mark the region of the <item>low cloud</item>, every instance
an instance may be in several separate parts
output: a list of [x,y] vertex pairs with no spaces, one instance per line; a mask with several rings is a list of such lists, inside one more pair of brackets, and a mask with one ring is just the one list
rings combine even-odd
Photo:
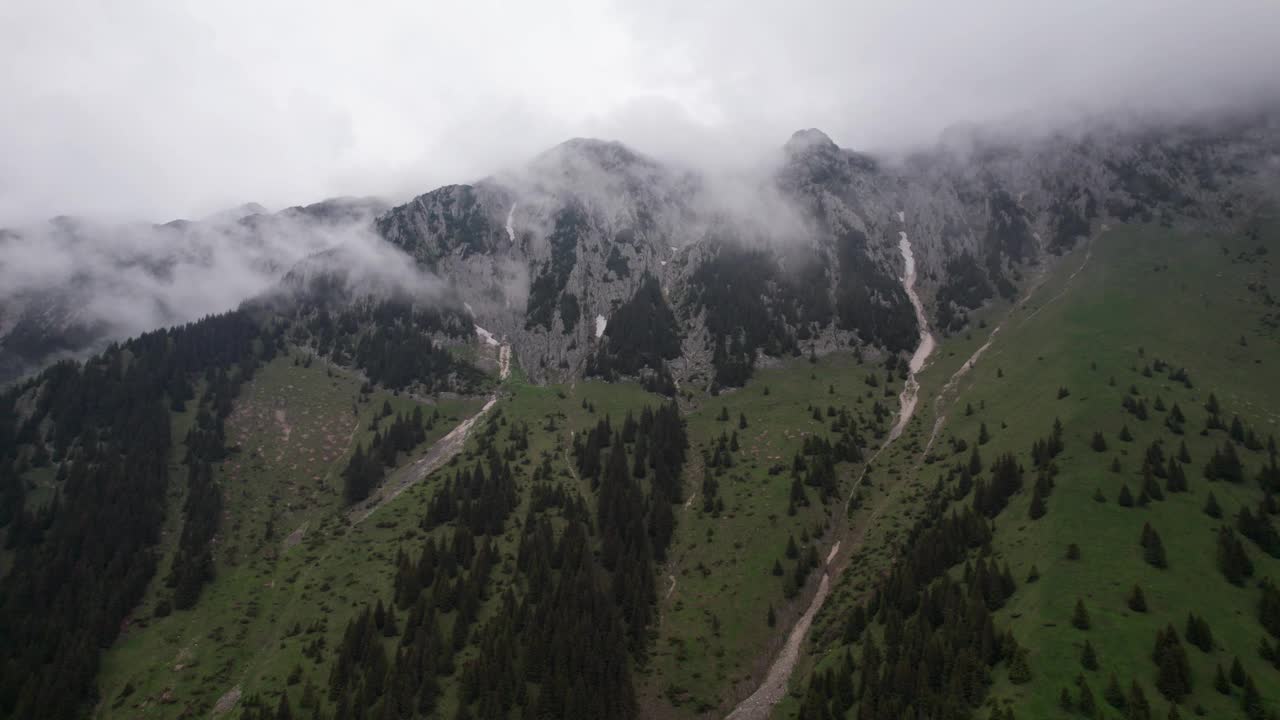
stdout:
[[0,242],[0,328],[7,331],[24,316],[42,318],[56,329],[66,327],[92,329],[106,338],[123,337],[233,309],[245,300],[273,290],[291,268],[303,273],[321,268],[340,269],[349,290],[358,294],[390,290],[426,298],[438,292],[439,281],[417,269],[411,259],[375,235],[371,219],[384,205],[371,201],[336,201],[302,209],[243,217],[228,216],[202,223],[175,222],[167,225],[117,224],[65,218],[5,233]]
[[337,2],[209,3],[69,0],[71,4],[9,3],[0,11],[0,96],[6,100],[0,143],[0,225],[29,224],[63,212],[128,220],[196,216],[249,199],[278,207],[335,195],[371,194],[403,200],[445,183],[471,181],[503,167],[517,167],[566,137],[591,136],[618,140],[658,158],[703,168],[751,165],[801,127],[820,127],[842,146],[877,152],[932,144],[946,128],[965,123],[1005,123],[1043,132],[1099,115],[1130,113],[1178,117],[1273,101],[1280,95],[1280,75],[1274,72],[1280,5],[1272,0],[1089,0],[1053,4],[989,0],[961,3],[809,0],[752,2],[660,0],[642,3],[565,0],[530,5],[488,0],[447,4],[376,0],[358,8]]

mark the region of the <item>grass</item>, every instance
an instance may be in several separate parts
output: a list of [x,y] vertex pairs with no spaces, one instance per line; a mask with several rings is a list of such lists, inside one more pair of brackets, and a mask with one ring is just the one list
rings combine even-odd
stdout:
[[[809,433],[828,433],[828,419],[814,421],[811,406],[851,409],[872,451],[880,442],[869,429],[873,402],[895,409],[899,382],[886,389],[882,367],[839,353],[811,363],[802,357],[760,370],[745,388],[715,396],[694,393],[683,401],[692,447],[670,560],[658,577],[659,613],[649,657],[635,675],[646,717],[714,717],[752,691],[816,583],[789,602],[770,567],[783,557],[788,537],[826,549],[842,541],[841,576],[811,632],[812,644],[797,669],[795,687],[834,650],[842,617],[890,562],[926,491],[944,470],[949,437],[974,439],[983,421],[994,438],[981,450],[988,463],[1004,450],[1017,453],[1025,466],[1031,441],[1047,434],[1055,416],[1064,423],[1067,447],[1046,517],[1028,520],[1029,486],[997,520],[993,550],[1021,584],[999,617],[1030,650],[1034,682],[1014,687],[997,667],[992,697],[1017,703],[1020,717],[1059,717],[1058,692],[1076,678],[1082,634],[1067,623],[1076,598],[1084,598],[1093,616],[1092,640],[1104,669],[1089,681],[1098,696],[1109,672],[1144,682],[1158,714],[1166,711],[1151,686],[1155,668],[1148,657],[1156,629],[1172,621],[1181,632],[1188,611],[1206,616],[1223,649],[1208,657],[1189,647],[1197,686],[1192,701],[1213,717],[1238,714],[1235,703],[1211,690],[1213,665],[1239,655],[1273,709],[1280,698],[1273,672],[1257,658],[1256,588],[1235,589],[1221,580],[1213,564],[1212,522],[1199,511],[1209,487],[1198,471],[1221,434],[1199,436],[1208,391],[1266,436],[1280,420],[1280,353],[1259,288],[1274,252],[1258,257],[1254,240],[1213,241],[1154,228],[1125,227],[1099,237],[1084,271],[1067,280],[1085,257],[1082,249],[1057,264],[1026,305],[993,307],[978,315],[991,326],[946,338],[924,372],[918,412],[901,439],[873,463],[857,491],[860,501],[848,517],[842,501],[813,502],[788,516],[789,464]],[[396,410],[410,410],[416,401],[379,392],[360,403],[358,379],[281,358],[261,370],[239,399],[227,433],[243,450],[217,469],[226,494],[226,515],[218,540],[217,575],[193,610],[151,619],[179,532],[184,477],[177,452],[160,570],[131,627],[103,659],[101,717],[176,717],[186,712],[203,715],[233,686],[248,694],[277,692],[295,665],[309,681],[325,687],[331,652],[315,663],[302,649],[319,638],[334,648],[347,621],[369,601],[388,598],[396,548],[415,552],[424,537],[417,521],[448,466],[354,527],[341,516],[337,475],[356,442],[369,443],[371,422],[386,400]],[[626,412],[664,401],[633,384],[586,381],[564,386],[535,386],[515,367],[482,431],[524,422],[532,428],[529,451],[513,465],[520,480],[547,458],[561,479],[572,480],[570,437],[607,414],[617,427]],[[1141,509],[1122,509],[1113,502],[1122,481],[1136,492],[1141,451],[1164,432],[1160,412],[1144,423],[1122,413],[1119,402],[1131,383],[1152,403],[1157,394],[1187,414],[1190,492]],[[700,495],[704,451],[736,429],[741,449],[718,479],[724,512],[705,512]],[[1136,539],[1145,520],[1160,530],[1170,558],[1169,570],[1156,570],[1143,563]],[[524,500],[502,539],[491,599],[508,583]],[[935,407],[941,388],[1002,319],[1005,324],[981,362]],[[428,443],[476,410],[483,398],[438,400],[442,416]],[[1261,496],[1255,484],[1212,487],[1228,516]],[[1156,356],[1190,371],[1193,390],[1140,370]],[[947,415],[932,463],[921,463],[936,409]],[[1134,616],[1123,603],[1132,584],[1142,584],[1151,611]],[[1260,577],[1280,577],[1280,564],[1249,546]],[[1094,428],[1105,431],[1112,450],[1098,455],[1087,448]],[[862,468],[841,465],[842,487],[848,492]],[[798,703],[788,697],[774,714],[793,717]],[[1114,440],[1122,422],[1136,435],[1132,444]],[[191,422],[191,412],[175,414],[175,437]],[[1065,547],[1078,542],[1082,560],[1066,561]],[[1022,584],[1032,563],[1040,569],[1039,583]],[[447,692],[440,711],[447,717],[456,702]],[[1248,470],[1255,472],[1261,456],[1246,452]],[[283,539],[304,526],[299,543],[287,545]],[[772,629],[764,619],[771,605],[779,618]],[[1091,499],[1098,487],[1109,500],[1103,505]],[[1119,454],[1123,473],[1106,469]],[[470,463],[475,441],[457,462]],[[481,614],[481,624],[495,609],[491,600]]]
[[[411,411],[416,401],[378,391],[360,401],[360,381],[317,364],[307,368],[284,356],[263,367],[243,389],[227,425],[229,443],[239,443],[241,450],[215,469],[224,490],[224,519],[216,541],[216,579],[206,587],[196,608],[153,619],[153,610],[168,593],[164,582],[180,532],[185,483],[180,444],[171,456],[171,489],[156,578],[121,639],[105,654],[99,684],[103,696],[100,717],[171,717],[189,709],[205,713],[219,697],[238,684],[247,694],[259,688],[282,687],[290,669],[299,664],[322,680],[327,667],[302,659],[301,644],[321,634],[332,647],[349,615],[371,595],[366,589],[385,587],[396,544],[417,518],[403,508],[393,508],[375,521],[348,530],[339,513],[341,488],[337,476],[357,441],[369,444],[371,423],[387,401],[395,411]],[[428,444],[478,408],[479,399],[442,399],[435,404],[442,418],[428,435]],[[182,437],[194,416],[193,408],[174,415],[174,437]],[[307,627],[325,621],[324,629],[298,637],[285,637],[295,623]],[[305,525],[300,544],[286,548],[285,537]]]
[[[680,512],[670,562],[659,585],[661,622],[642,688],[646,711],[661,717],[693,717],[726,707],[726,700],[749,694],[767,666],[774,647],[781,645],[791,621],[803,611],[819,574],[813,572],[807,592],[788,602],[783,593],[783,579],[770,573],[776,560],[789,572],[795,564],[783,554],[790,536],[801,546],[815,545],[823,559],[844,517],[839,499],[824,506],[809,487],[810,505],[788,516],[791,461],[809,434],[829,435],[826,407],[847,407],[861,425],[873,422],[872,402],[894,405],[896,400],[884,397],[883,386],[871,389],[865,382],[869,373],[883,378],[883,370],[857,362],[847,353],[810,362],[802,358],[758,371],[746,387],[714,397],[701,394],[687,411],[692,460],[685,476],[689,501]],[[724,513],[705,512],[700,494],[704,450],[710,451],[721,434],[738,432],[741,449],[735,456],[735,466],[719,477],[719,494],[725,505]],[[765,618],[772,605],[779,621],[770,629]],[[843,465],[839,468],[847,483],[855,468]],[[821,423],[812,417],[813,404],[824,410]],[[748,428],[739,430],[739,415],[746,415]],[[785,470],[772,475],[768,471],[777,464]],[[879,442],[864,430],[868,443]]]
[[[1031,442],[1048,434],[1055,418],[1063,423],[1066,445],[1047,515],[1033,522],[1027,514],[1033,476],[995,522],[994,556],[1010,566],[1021,587],[998,617],[1029,650],[1034,680],[1026,685],[1010,685],[1002,666],[995,670],[992,697],[1013,703],[1022,717],[1066,717],[1057,702],[1062,687],[1074,690],[1083,639],[1091,639],[1103,667],[1086,675],[1097,698],[1113,671],[1126,689],[1131,678],[1143,683],[1157,717],[1167,713],[1166,701],[1154,691],[1155,666],[1150,657],[1156,631],[1171,623],[1182,635],[1190,611],[1207,618],[1220,648],[1210,655],[1188,645],[1195,690],[1182,709],[1184,717],[1201,705],[1209,717],[1239,716],[1238,696],[1224,698],[1211,688],[1215,664],[1228,667],[1236,654],[1255,679],[1270,709],[1280,708],[1280,682],[1255,651],[1263,631],[1256,619],[1257,588],[1230,586],[1216,570],[1214,532],[1219,524],[1200,511],[1212,489],[1230,523],[1241,506],[1255,507],[1263,495],[1253,479],[1265,455],[1241,449],[1249,480],[1239,485],[1207,482],[1201,475],[1202,465],[1226,433],[1199,434],[1207,414],[1203,407],[1209,392],[1216,392],[1228,421],[1236,413],[1262,436],[1277,434],[1280,403],[1280,348],[1262,288],[1277,289],[1268,271],[1280,242],[1273,223],[1261,242],[1270,252],[1257,254],[1258,241],[1240,237],[1212,238],[1154,227],[1119,227],[1095,240],[1092,258],[1078,276],[1067,281],[1083,254],[1065,260],[1026,306],[1015,310],[983,359],[962,381],[935,452],[951,435],[974,443],[983,422],[994,437],[981,451],[986,462],[1009,450],[1027,467]],[[1186,468],[1191,491],[1142,508],[1121,508],[1115,501],[1122,483],[1138,494],[1143,451],[1158,438],[1170,456],[1184,439],[1194,460]],[[1151,406],[1158,395],[1168,407],[1177,402],[1188,419],[1185,436],[1175,437],[1163,424],[1165,413],[1153,411],[1145,423],[1122,411],[1121,401],[1132,384]],[[1144,563],[1138,541],[1143,522],[1150,522],[1162,536],[1171,567],[1161,571]],[[942,465],[917,464],[920,456],[903,453],[890,456],[906,478],[933,483]],[[1141,371],[1157,357],[1190,372],[1193,388]],[[1280,563],[1245,541],[1256,567],[1255,578],[1280,578]],[[1078,597],[1089,607],[1094,627],[1086,633],[1072,628],[1068,619]],[[1124,601],[1134,583],[1142,586],[1150,609],[1145,615],[1130,611]],[[1110,448],[1103,454],[1088,449],[1094,430],[1103,431]],[[836,618],[849,607],[850,593],[823,614]],[[796,702],[780,705],[778,717],[794,717]],[[1080,545],[1081,560],[1065,559],[1069,543]],[[1022,584],[1034,564],[1042,577],[1035,584]],[[934,393],[944,373],[924,373]],[[1125,424],[1135,439],[1127,444],[1116,438]],[[1118,474],[1108,468],[1117,456],[1123,468]],[[1092,497],[1099,488],[1108,501],[1099,504]],[[824,651],[836,649],[815,632]]]

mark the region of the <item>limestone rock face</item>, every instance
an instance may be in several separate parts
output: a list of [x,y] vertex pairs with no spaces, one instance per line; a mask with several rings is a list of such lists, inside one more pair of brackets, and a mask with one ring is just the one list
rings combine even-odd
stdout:
[[[749,176],[706,175],[657,161],[616,142],[576,138],[550,149],[523,167],[470,184],[440,187],[395,208],[371,199],[341,198],[273,213],[251,203],[196,222],[109,227],[61,217],[38,229],[0,230],[0,255],[49,242],[74,260],[71,276],[0,289],[0,383],[64,355],[80,355],[110,340],[226,309],[269,288],[326,303],[390,291],[454,308],[513,349],[518,364],[535,382],[570,381],[583,376],[634,376],[667,393],[683,385],[712,388],[739,386],[755,368],[791,356],[856,351],[875,357],[910,354],[919,336],[917,319],[901,284],[900,234],[911,240],[928,322],[939,336],[963,330],[971,311],[998,296],[1015,297],[1032,274],[1109,222],[1126,221],[1222,227],[1266,198],[1280,180],[1280,125],[1273,114],[1194,125],[1096,125],[1082,132],[1028,139],[970,127],[952,128],[935,147],[897,158],[842,149],[818,129],[800,130],[782,145],[772,170]],[[224,296],[182,299],[194,271],[238,280]],[[654,281],[667,311],[655,305]]]
[[[730,183],[664,165],[617,143],[576,138],[550,150],[520,170],[469,185],[446,186],[392,209],[376,221],[380,234],[450,284],[475,315],[476,322],[511,343],[524,370],[537,381],[565,381],[599,369],[592,361],[606,343],[625,347],[625,329],[613,325],[612,314],[634,297],[647,275],[656,278],[679,323],[680,353],[653,370],[671,374],[676,384],[737,385],[752,366],[783,356],[863,348],[863,352],[909,352],[918,330],[900,281],[899,233],[909,234],[932,324],[944,334],[965,327],[967,312],[998,294],[1013,296],[1027,272],[1097,231],[1106,220],[1223,223],[1259,195],[1253,182],[1280,150],[1280,132],[1273,121],[1255,120],[1228,125],[1139,131],[1100,127],[1079,135],[1023,141],[965,128],[948,133],[938,147],[903,158],[881,158],[840,148],[819,130],[799,130],[782,147],[781,161],[772,176]],[[597,318],[603,318],[608,332],[597,334]]]

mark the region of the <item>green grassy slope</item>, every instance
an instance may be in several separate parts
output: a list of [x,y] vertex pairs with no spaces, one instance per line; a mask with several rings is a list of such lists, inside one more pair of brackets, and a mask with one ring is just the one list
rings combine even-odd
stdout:
[[[874,432],[884,433],[889,421],[876,422],[872,407],[877,400],[887,409],[896,407],[896,397],[884,397],[883,370],[859,363],[850,355],[837,355],[812,363],[802,358],[759,371],[744,388],[715,397],[697,396],[687,415],[692,451],[685,485],[691,497],[680,513],[669,565],[660,585],[661,624],[646,681],[647,712],[660,717],[713,716],[727,701],[749,695],[795,618],[802,612],[817,582],[815,572],[807,589],[789,602],[783,593],[784,578],[771,574],[776,561],[790,574],[796,562],[785,555],[788,539],[794,537],[803,558],[809,545],[823,557],[843,525],[842,503],[836,498],[824,506],[813,488],[806,488],[810,503],[788,515],[791,463],[808,435],[834,438],[826,408],[848,408],[869,447],[879,443]],[[733,454],[735,465],[717,476],[723,512],[706,511],[700,491],[703,469],[702,450],[711,451],[722,433],[738,433],[740,450]],[[837,469],[846,486],[855,468],[846,462]],[[775,609],[776,625],[766,623],[770,606]],[[867,386],[867,375],[876,375],[878,387]],[[812,406],[820,408],[822,421],[813,419]],[[748,428],[739,429],[739,419],[745,414]]]
[[[1258,579],[1280,579],[1280,562],[1244,540],[1257,571],[1242,589],[1225,582],[1215,563],[1216,531],[1222,523],[1233,524],[1241,506],[1255,510],[1264,493],[1254,479],[1267,454],[1239,448],[1247,480],[1239,485],[1205,480],[1201,468],[1227,435],[1222,429],[1203,434],[1208,393],[1217,393],[1227,424],[1235,413],[1263,439],[1280,431],[1280,342],[1270,301],[1280,288],[1271,270],[1280,242],[1275,221],[1266,221],[1254,238],[1243,234],[1213,238],[1154,227],[1117,227],[1095,239],[1088,263],[1072,278],[1084,252],[1064,260],[1025,306],[1014,310],[982,360],[959,384],[930,464],[907,444],[886,459],[909,481],[932,485],[946,466],[968,456],[949,457],[949,438],[965,438],[972,447],[984,422],[993,437],[980,451],[987,461],[1009,451],[1029,470],[1025,487],[995,520],[994,558],[1009,564],[1020,587],[996,618],[1028,649],[1033,679],[1026,684],[1010,684],[1003,663],[993,671],[992,698],[1012,703],[1019,717],[1070,717],[1058,704],[1063,687],[1076,697],[1076,677],[1083,671],[1106,717],[1120,716],[1103,702],[1100,693],[1113,672],[1127,690],[1132,679],[1142,684],[1158,718],[1166,715],[1168,703],[1155,690],[1156,667],[1151,657],[1156,631],[1171,623],[1183,636],[1188,612],[1204,616],[1219,646],[1210,654],[1188,645],[1194,690],[1181,706],[1184,717],[1200,706],[1209,717],[1241,717],[1239,687],[1227,698],[1212,688],[1216,664],[1227,670],[1236,655],[1255,680],[1268,708],[1280,711],[1280,674],[1257,655],[1258,643],[1265,633],[1257,621]],[[1185,466],[1190,488],[1143,507],[1121,508],[1116,501],[1122,484],[1138,496],[1145,449],[1159,439],[1168,458],[1184,439],[1193,460]],[[1056,459],[1060,472],[1043,518],[1030,520],[1032,442],[1047,435],[1056,417],[1063,423],[1066,450]],[[1147,521],[1160,533],[1170,561],[1167,570],[1145,564],[1138,536]],[[1187,418],[1185,435],[1177,436],[1164,425],[1166,412],[1153,410],[1157,396],[1168,409],[1176,402]],[[858,594],[850,590],[828,605],[824,618],[828,627],[837,625]],[[1150,411],[1146,422],[1124,411],[1120,403],[1133,386]],[[1143,372],[1158,359],[1189,372],[1192,388],[1170,379],[1168,371]],[[1083,600],[1093,618],[1090,631],[1075,630],[1069,621],[1077,599]],[[1084,672],[1078,658],[1086,637],[1097,651],[1101,669]],[[1142,586],[1149,608],[1146,613],[1131,612],[1125,600],[1134,584]],[[942,358],[965,357],[975,339],[944,342]],[[819,656],[833,658],[839,642],[817,630]],[[1201,512],[1211,490],[1224,510],[1221,522]],[[926,385],[936,394],[948,373],[925,372]],[[795,717],[799,704],[793,699],[779,707],[776,716]],[[1095,430],[1106,437],[1106,453],[1089,449]],[[915,439],[917,447],[933,421],[925,412]],[[865,577],[852,572],[843,584],[866,587]],[[1065,559],[1071,542],[1080,546],[1080,560]],[[1033,564],[1041,574],[1038,583],[1024,583]],[[1132,442],[1118,440],[1122,425],[1132,431]],[[889,545],[868,545],[865,553],[888,552]]]
[[[411,411],[414,401],[377,390],[362,401],[359,381],[317,363],[308,367],[281,356],[261,369],[242,391],[227,425],[228,441],[241,449],[215,469],[224,491],[224,517],[216,540],[216,579],[206,587],[196,607],[156,619],[153,611],[169,593],[164,583],[181,528],[185,480],[179,443],[172,456],[173,483],[157,574],[146,597],[119,640],[105,656],[99,684],[103,698],[100,717],[171,717],[188,709],[206,709],[235,686],[245,691],[282,685],[290,670],[302,660],[300,639],[285,638],[296,623],[306,626],[327,617],[329,635],[337,633],[354,603],[365,601],[367,584],[383,582],[384,566],[365,561],[386,552],[394,543],[394,529],[373,524],[348,532],[340,519],[341,483],[338,475],[357,442],[369,443],[371,422],[387,401],[395,412]],[[441,400],[434,406],[442,415],[419,452],[480,406],[480,399]],[[181,438],[193,420],[191,410],[175,414],[174,438]]]

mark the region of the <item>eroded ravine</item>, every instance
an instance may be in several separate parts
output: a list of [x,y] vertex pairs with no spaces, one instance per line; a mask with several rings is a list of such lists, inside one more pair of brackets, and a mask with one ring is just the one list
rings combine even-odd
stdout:
[[[773,708],[784,696],[800,654],[800,650],[814,619],[829,595],[832,582],[829,569],[839,553],[840,542],[836,541],[830,549],[817,590],[805,611],[792,627],[785,643],[770,666],[767,675],[755,692],[736,706],[728,716],[728,720],[765,720]],[[919,384],[916,376],[923,368],[936,346],[936,341],[930,330],[924,306],[915,289],[917,275],[913,249],[906,232],[900,232],[899,248],[905,266],[901,282],[914,310],[919,330],[919,342],[908,364],[908,375],[901,393],[898,417],[885,441],[864,465],[850,492],[852,494],[865,477],[867,469],[902,433],[914,414],[918,402]],[[900,212],[899,219],[904,221],[904,214]]]
[[[449,462],[462,451],[474,427],[498,402],[500,390],[495,390],[477,412],[461,421],[454,429],[434,443],[424,456],[413,463],[397,470],[365,501],[348,510],[348,518],[354,525],[362,522],[379,509],[399,497],[406,490],[422,481]],[[506,343],[501,343],[489,332],[476,325],[476,333],[487,345],[496,346],[500,381],[504,381],[510,376],[511,346]]]
[[886,440],[886,446],[896,440],[903,432],[908,422],[912,419],[918,400],[920,386],[916,376],[923,368],[925,363],[936,347],[936,341],[929,328],[927,316],[922,302],[914,287],[917,275],[913,250],[906,232],[900,232],[899,247],[904,263],[903,287],[913,307],[919,330],[919,343],[909,362],[908,375],[900,396],[900,407],[898,417]]

